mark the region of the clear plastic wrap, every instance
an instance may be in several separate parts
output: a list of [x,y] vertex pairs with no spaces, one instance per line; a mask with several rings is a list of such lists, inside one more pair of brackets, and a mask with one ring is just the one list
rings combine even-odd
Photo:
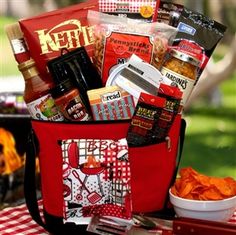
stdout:
[[127,18],[123,18],[102,13],[93,11],[88,11],[88,20],[90,24],[95,25],[94,34],[94,63],[96,66],[102,77],[104,85],[109,75],[115,67],[119,64],[125,63],[133,54],[135,54],[145,61],[159,69],[168,47],[172,45],[173,39],[177,33],[177,29],[171,26],[161,23],[156,22],[152,23],[145,23]]

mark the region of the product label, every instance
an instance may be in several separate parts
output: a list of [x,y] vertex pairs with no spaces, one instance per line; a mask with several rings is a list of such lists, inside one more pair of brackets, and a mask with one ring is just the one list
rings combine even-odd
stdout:
[[134,54],[135,54],[143,60],[149,63],[151,62],[152,55],[153,45],[150,39],[150,36],[145,35],[125,34],[127,33],[112,32],[106,39],[105,45],[103,64],[102,76],[103,80],[106,81],[109,76],[109,75],[114,67],[115,66],[121,62],[125,62]]
[[183,32],[188,34],[193,35],[196,33],[196,29],[192,27],[191,26],[186,24],[182,22],[181,21],[177,27],[179,31],[179,32]]
[[70,120],[79,121],[84,121],[89,120],[89,116],[79,96],[76,97],[70,101],[68,103],[65,107],[65,111],[67,118],[68,116]]
[[26,52],[26,48],[27,48],[25,43],[24,40],[25,39],[15,39],[11,40],[11,42],[12,48],[14,52],[14,54],[18,54]]
[[47,54],[52,52],[59,51],[63,48],[72,49],[79,47],[83,45],[85,46],[90,45],[93,41],[92,33],[93,31],[93,26],[82,26],[80,20],[74,19],[70,19],[70,20],[62,22],[59,24],[50,29],[44,29],[35,31],[35,33],[37,33],[39,40],[41,48],[41,54]]
[[133,146],[146,145],[157,143],[159,140],[159,132],[161,129],[157,124],[166,101],[166,99],[164,98],[159,97],[151,95],[145,93],[141,93],[138,102],[136,106],[135,111],[130,124],[128,131],[127,137],[126,137],[129,145]]
[[153,15],[154,9],[153,10],[152,6],[148,5],[143,5],[145,6],[140,7],[140,12],[141,16],[145,18],[149,18]]
[[50,94],[48,94],[27,104],[27,107],[30,114],[33,119],[43,120],[56,121],[60,121],[64,120],[64,118],[62,114],[60,113],[55,105],[54,101]]
[[163,67],[161,71],[163,75],[170,79],[171,80],[178,85],[179,88],[183,93],[181,105],[184,106],[186,103],[193,89],[195,81],[179,74],[170,70],[165,67]]
[[134,101],[131,95],[122,89],[117,86],[109,86],[111,87],[106,87],[98,89],[96,89],[88,91],[88,95],[94,120],[110,120],[125,119],[129,119],[132,117],[134,110],[135,106]]

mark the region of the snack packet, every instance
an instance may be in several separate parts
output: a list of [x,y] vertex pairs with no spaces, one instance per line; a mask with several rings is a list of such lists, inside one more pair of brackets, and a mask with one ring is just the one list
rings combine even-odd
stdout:
[[108,87],[102,87],[104,88],[90,90],[87,92],[94,120],[115,120],[128,119],[132,118],[133,113],[135,108],[135,104],[132,95],[131,95],[127,92],[121,88],[117,86],[110,86]]
[[158,139],[163,139],[167,136],[176,116],[181,110],[180,103],[181,105],[181,99],[183,94],[178,87],[171,86],[161,83],[158,90],[158,96],[161,97],[165,98],[166,100],[164,107],[156,124],[156,125],[158,129],[157,135]]
[[205,67],[218,43],[222,38],[226,30],[226,26],[223,25],[198,12],[184,8],[181,12],[179,19],[178,25],[177,26],[178,32],[174,40],[173,46],[179,48],[177,49],[188,53],[199,59],[201,63],[199,67],[198,74],[195,84],[196,84]]
[[61,51],[64,47],[68,50],[72,50],[78,47],[85,46],[90,58],[93,54],[93,46],[92,48],[93,40],[92,33],[93,27],[92,25],[88,26],[87,17],[88,9],[98,10],[98,4],[96,0],[89,0],[89,1],[53,11],[44,13],[30,18],[20,20],[19,22],[23,33],[30,51],[30,55],[35,61],[38,69],[42,76],[46,79],[51,79],[46,66],[48,60],[52,59],[61,55]]
[[162,23],[137,23],[137,21],[92,11],[88,11],[88,19],[91,24],[95,25],[94,36],[95,41],[94,46],[94,62],[98,70],[100,71],[104,86],[105,85],[110,73],[119,64],[123,64],[130,58],[132,54],[135,54],[143,60],[158,68],[160,67],[162,60],[166,52],[177,32],[175,28]]
[[158,141],[162,141],[159,138],[159,129],[156,123],[160,117],[161,114],[166,102],[166,99],[148,94],[145,93],[141,93],[137,104],[128,130],[127,139],[129,146],[141,146],[153,144],[158,143]]
[[135,0],[131,1],[127,0],[123,0],[122,2],[118,0],[99,0],[99,11],[105,13],[115,15],[122,17],[126,17],[146,22],[151,22],[153,21],[154,11],[156,7],[156,5],[159,5],[159,1],[153,0],[148,1],[144,0]]

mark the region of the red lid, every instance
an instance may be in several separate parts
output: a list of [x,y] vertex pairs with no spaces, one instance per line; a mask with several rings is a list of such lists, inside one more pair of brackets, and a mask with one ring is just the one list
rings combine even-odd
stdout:
[[160,97],[153,95],[141,92],[139,99],[139,101],[143,102],[147,104],[153,105],[154,106],[159,107],[161,108],[165,106],[166,100],[165,98]]
[[177,99],[181,99],[183,94],[183,93],[179,88],[175,86],[171,86],[166,84],[161,83],[158,90],[158,94],[163,94],[167,96],[170,96]]

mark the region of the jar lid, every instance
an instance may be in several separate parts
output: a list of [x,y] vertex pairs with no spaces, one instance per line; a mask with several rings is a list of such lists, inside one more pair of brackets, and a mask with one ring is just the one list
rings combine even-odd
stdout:
[[18,69],[21,71],[29,68],[35,66],[35,61],[32,59],[30,59],[26,61],[22,63],[21,62],[18,66]]
[[170,52],[171,55],[176,58],[189,63],[197,67],[198,65],[199,67],[200,61],[201,60],[199,60],[195,57],[181,51],[175,50],[177,49],[172,49]]
[[69,91],[75,88],[75,87],[69,79],[67,79],[58,84],[53,88],[51,90],[51,94],[53,98],[57,98],[63,95]]

